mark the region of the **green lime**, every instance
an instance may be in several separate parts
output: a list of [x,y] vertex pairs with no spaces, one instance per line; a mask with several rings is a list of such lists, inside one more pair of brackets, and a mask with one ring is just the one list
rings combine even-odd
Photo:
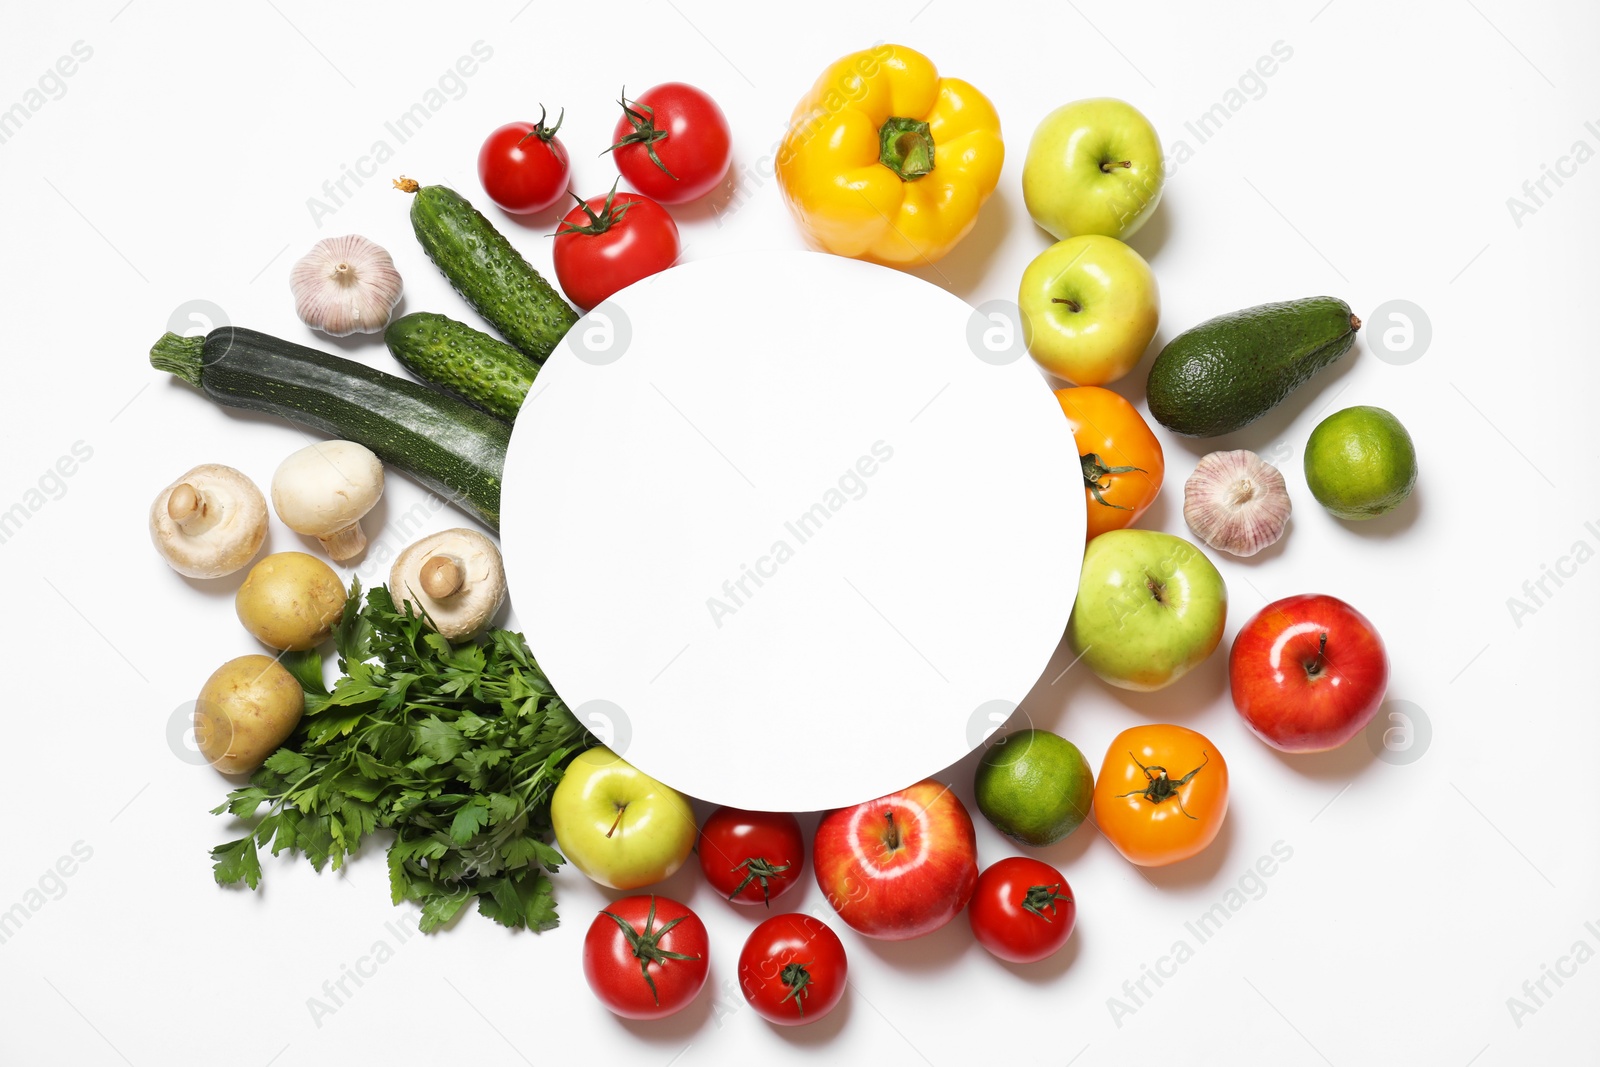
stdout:
[[980,810],[1001,833],[1031,847],[1047,845],[1067,836],[1083,822],[1091,807],[1093,776],[1089,764],[1077,747],[1057,734],[1029,728],[1002,737],[985,752],[978,765],[975,782],[976,801]]
[[1313,497],[1335,516],[1347,520],[1367,520],[1393,510],[1412,492],[1417,476],[1417,461],[1413,441],[1404,426],[1389,411],[1373,406],[1355,406],[1333,413],[1316,426],[1308,439],[1304,460],[1305,475]]

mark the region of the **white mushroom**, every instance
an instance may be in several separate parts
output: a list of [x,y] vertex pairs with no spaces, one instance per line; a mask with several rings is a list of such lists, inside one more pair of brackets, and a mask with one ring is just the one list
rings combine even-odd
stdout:
[[234,573],[246,565],[260,549],[267,533],[266,501],[254,483],[238,469],[218,464],[204,464],[194,467],[158,494],[151,507],[149,521],[151,537],[157,549],[175,571],[192,578],[215,578]]
[[505,577],[501,555],[492,540],[477,531],[457,527],[430,535],[408,546],[395,561],[390,576],[390,592],[397,603],[407,601],[430,618],[436,630],[449,641],[467,641],[483,633],[505,598]]
[[271,492],[275,512],[288,527],[302,534],[317,537],[331,559],[340,562],[359,556],[368,542],[359,522],[382,497],[385,471],[377,456],[364,446],[350,441],[336,440],[309,445],[283,460],[273,477]]

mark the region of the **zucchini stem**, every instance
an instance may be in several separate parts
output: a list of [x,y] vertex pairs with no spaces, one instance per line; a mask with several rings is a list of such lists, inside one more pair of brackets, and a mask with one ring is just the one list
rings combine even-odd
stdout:
[[201,379],[204,336],[183,336],[168,331],[155,343],[150,352],[150,362],[153,367],[181,378],[197,388],[201,386]]

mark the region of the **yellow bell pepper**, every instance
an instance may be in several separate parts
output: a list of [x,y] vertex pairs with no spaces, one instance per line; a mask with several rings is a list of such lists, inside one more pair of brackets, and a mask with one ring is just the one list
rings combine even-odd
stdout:
[[973,228],[979,209],[997,185],[1004,155],[998,115],[987,97],[963,80],[940,77],[931,60],[906,46],[881,45],[844,57],[827,68],[797,106],[776,158],[776,175],[791,212],[811,245],[832,253],[901,268],[929,264],[942,258]]

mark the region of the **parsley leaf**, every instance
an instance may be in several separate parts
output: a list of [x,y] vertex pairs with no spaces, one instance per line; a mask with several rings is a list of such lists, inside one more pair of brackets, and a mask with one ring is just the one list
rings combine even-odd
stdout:
[[258,848],[300,854],[317,869],[340,867],[374,831],[393,834],[387,856],[392,900],[420,905],[419,928],[430,933],[450,923],[474,897],[479,913],[509,927],[545,930],[558,924],[550,873],[566,861],[552,843],[548,801],[570,758],[596,742],[556,694],[519,633],[492,629],[481,641],[452,647],[408,603],[398,608],[383,585],[364,592],[356,581],[333,633],[340,675],[331,688],[324,686],[321,655],[313,653],[284,662],[306,691],[306,713],[291,738],[256,771],[249,786],[232,791],[213,812],[246,821],[250,832],[211,850],[216,881],[257,887],[262,876]]

